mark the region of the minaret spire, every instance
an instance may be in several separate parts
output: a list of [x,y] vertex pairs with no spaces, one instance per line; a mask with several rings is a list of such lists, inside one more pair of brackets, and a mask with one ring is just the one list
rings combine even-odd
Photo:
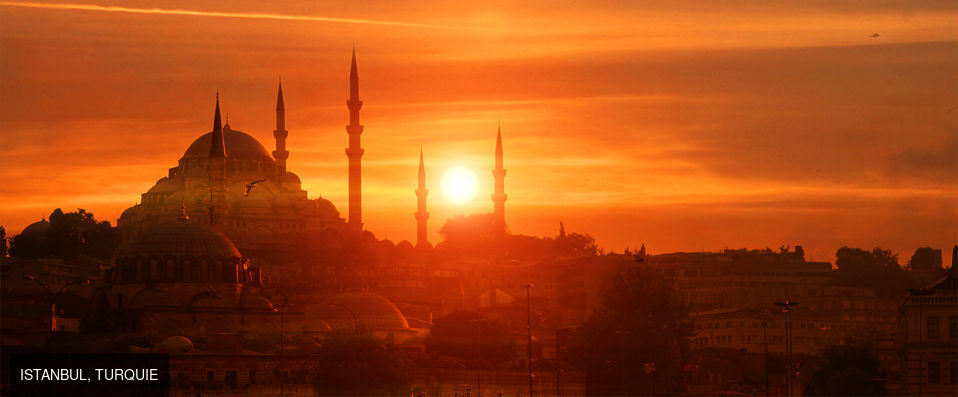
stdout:
[[417,221],[417,242],[416,246],[421,248],[428,246],[427,223],[430,214],[426,210],[426,199],[429,192],[425,185],[425,170],[422,150],[421,148],[420,153],[418,177],[418,187],[415,192],[417,197],[417,212],[414,214]]
[[211,224],[225,224],[229,205],[226,200],[226,154],[224,133],[221,121],[219,101],[217,92],[216,106],[214,116],[213,128],[211,140],[211,147],[209,159],[209,166],[208,170],[210,182],[210,193],[209,212]]
[[286,140],[288,133],[285,128],[285,107],[281,81],[278,88],[276,111],[276,129],[272,132],[276,141],[276,148],[272,153],[277,165],[277,180],[281,180],[286,173],[286,163],[289,153],[286,149]]
[[501,122],[498,130],[495,151],[495,166],[492,172],[494,179],[494,193],[491,197],[494,204],[494,217],[496,224],[497,232],[505,232],[505,224],[504,207],[507,196],[504,192],[504,179],[506,171],[503,167],[503,154],[501,132]]
[[363,104],[359,97],[359,86],[355,47],[353,48],[350,72],[350,89],[349,98],[346,102],[349,112],[349,125],[345,126],[349,137],[346,152],[348,158],[349,210],[349,224],[353,231],[359,233],[362,229],[362,208],[361,179],[362,175],[361,160],[365,150],[361,147],[360,137],[364,129],[359,120],[359,112]]
[[216,97],[216,101],[211,142],[210,157],[219,157],[226,158],[225,142],[222,125],[219,100],[217,91]]

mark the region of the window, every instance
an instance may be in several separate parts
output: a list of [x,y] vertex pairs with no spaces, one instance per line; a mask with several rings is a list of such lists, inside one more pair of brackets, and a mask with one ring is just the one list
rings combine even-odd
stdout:
[[958,384],[958,362],[954,361],[952,361],[949,365],[949,383],[954,384]]
[[940,373],[941,373],[940,368],[940,362],[928,362],[928,384],[941,384]]
[[948,330],[949,338],[958,338],[958,316],[949,316]]
[[226,388],[231,389],[237,389],[237,371],[233,370],[227,370],[225,376],[225,380]]
[[251,384],[255,384],[257,383],[256,378],[256,370],[254,369],[251,369],[250,368],[248,376],[250,385]]
[[927,334],[927,339],[934,339],[939,337],[939,318],[936,316],[929,316],[926,318]]

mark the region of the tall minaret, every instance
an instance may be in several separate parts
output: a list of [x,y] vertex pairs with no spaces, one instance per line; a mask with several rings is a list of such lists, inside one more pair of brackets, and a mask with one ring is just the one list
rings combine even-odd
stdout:
[[504,207],[507,196],[504,192],[504,179],[506,171],[503,167],[503,154],[501,134],[501,124],[498,129],[495,153],[495,168],[491,171],[494,178],[494,193],[491,197],[494,204],[494,217],[497,224],[497,231],[505,231],[505,222]]
[[359,97],[359,86],[355,48],[353,48],[350,75],[350,96],[346,103],[349,110],[349,125],[345,126],[349,137],[349,145],[346,149],[349,166],[348,176],[349,192],[349,225],[356,232],[362,231],[362,211],[361,178],[362,174],[361,161],[364,151],[361,145],[360,137],[364,128],[359,123],[359,112],[363,104]]
[[213,130],[211,134],[211,145],[209,159],[209,165],[210,193],[209,202],[210,224],[221,224],[225,223],[226,214],[228,210],[228,204],[226,201],[226,160],[227,156],[225,146],[225,139],[221,119],[219,101],[217,92],[216,104],[213,123]]
[[427,221],[429,217],[429,214],[426,210],[426,201],[429,191],[425,185],[425,171],[422,151],[421,149],[418,176],[418,187],[415,192],[417,197],[417,212],[414,214],[417,221],[417,242],[416,247],[424,247],[428,244],[427,227]]
[[277,179],[281,181],[286,172],[286,161],[290,154],[286,149],[286,140],[288,133],[285,128],[285,108],[281,82],[280,81],[277,95],[276,116],[276,128],[273,132],[276,142],[276,149],[272,153],[277,165],[278,174]]

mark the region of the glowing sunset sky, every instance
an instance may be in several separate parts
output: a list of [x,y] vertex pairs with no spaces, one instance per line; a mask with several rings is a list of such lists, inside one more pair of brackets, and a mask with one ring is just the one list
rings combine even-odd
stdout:
[[[674,1],[554,2],[419,2],[407,4],[392,1],[156,2],[147,1],[66,3],[0,1],[0,222],[12,235],[55,208],[85,208],[112,222],[172,167],[194,139],[210,129],[216,90],[233,128],[252,134],[272,151],[276,82],[282,77],[287,111],[289,169],[299,174],[311,197],[326,196],[346,215],[346,106],[350,49],[357,46],[363,113],[364,221],[368,229],[391,240],[414,239],[416,174],[420,144],[426,156],[431,241],[439,241],[438,229],[449,216],[491,211],[493,153],[497,121],[502,122],[506,170],[506,216],[512,233],[554,235],[561,219],[568,230],[593,233],[603,248],[619,251],[645,243],[652,253],[803,244],[815,260],[832,260],[839,246],[887,247],[901,254],[903,265],[919,245],[950,249],[958,240],[958,10],[956,2],[817,1],[693,2]],[[479,177],[479,193],[471,203],[456,206],[439,193],[441,173],[455,166],[469,166]]]

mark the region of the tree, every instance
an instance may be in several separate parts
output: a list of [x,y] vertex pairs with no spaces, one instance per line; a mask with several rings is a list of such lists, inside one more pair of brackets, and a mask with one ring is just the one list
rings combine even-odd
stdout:
[[914,271],[923,271],[940,270],[942,267],[942,254],[941,249],[937,250],[930,247],[923,247],[917,249],[908,261],[908,269]]
[[395,346],[375,336],[369,328],[361,327],[357,329],[332,330],[315,353],[321,369],[315,381],[321,395],[376,395],[409,395],[409,380],[407,374],[407,363],[400,350]]
[[11,251],[14,256],[33,257],[52,257],[64,259],[71,259],[83,256],[106,260],[110,258],[119,241],[119,235],[116,228],[112,227],[109,221],[97,221],[92,213],[82,209],[72,212],[65,213],[59,208],[52,212],[49,218],[50,225],[46,233],[46,240],[39,241],[30,236],[18,235],[13,240]]
[[493,214],[485,214],[474,214],[467,216],[458,215],[448,219],[440,230],[445,246],[454,251],[470,254],[481,253],[492,253],[498,237],[504,235],[505,231],[497,223]]
[[[436,319],[430,333],[425,340],[426,351],[432,352],[472,361],[483,361],[495,364],[516,358],[516,342],[504,327],[485,318],[475,311],[458,311]],[[480,337],[482,343],[479,345]]]
[[624,266],[605,283],[601,297],[601,305],[572,337],[562,359],[579,364],[587,376],[587,395],[631,395],[646,394],[652,391],[658,394],[674,394],[681,390],[682,368],[686,359],[693,328],[688,316],[688,306],[671,279],[663,275],[661,271],[638,263],[631,263]]
[[842,247],[836,253],[836,262],[838,269],[833,278],[834,282],[840,285],[876,288],[877,293],[886,296],[903,295],[908,288],[916,286],[917,282],[904,272],[898,262],[898,256],[889,250],[885,250],[877,247],[869,251],[856,248]]
[[884,371],[879,360],[873,355],[871,347],[867,345],[828,346],[824,354],[820,365],[812,375],[810,382],[806,387],[805,394],[815,396],[835,396],[870,395],[875,396],[884,394]]

